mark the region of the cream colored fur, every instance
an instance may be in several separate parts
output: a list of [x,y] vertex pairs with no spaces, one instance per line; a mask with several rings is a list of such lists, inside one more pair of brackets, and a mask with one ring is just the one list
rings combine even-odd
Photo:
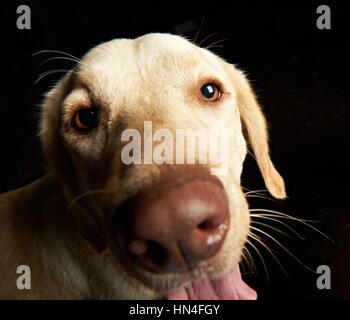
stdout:
[[[188,277],[172,274],[160,276],[137,270],[138,277],[133,276],[133,267],[127,272],[119,261],[115,253],[109,224],[113,211],[122,201],[162,175],[162,167],[155,165],[136,165],[127,167],[121,163],[120,156],[121,149],[120,134],[124,128],[134,128],[142,132],[145,119],[153,122],[153,129],[167,128],[173,131],[180,128],[198,128],[213,129],[226,128],[230,131],[231,141],[229,174],[219,176],[228,194],[231,215],[229,231],[220,252],[207,263],[206,267],[195,271],[199,276],[216,277],[228,272],[240,261],[242,248],[247,237],[249,226],[248,204],[240,186],[240,178],[244,159],[247,152],[242,130],[244,126],[266,185],[271,194],[278,198],[285,198],[284,182],[270,160],[265,119],[250,86],[242,72],[207,50],[198,47],[181,37],[167,34],[149,34],[133,40],[123,39],[114,40],[95,47],[83,57],[81,62],[58,83],[47,95],[42,108],[41,136],[49,170],[44,177],[28,185],[0,196],[0,299],[82,299],[87,298],[108,299],[159,298],[164,291],[178,287],[189,281]],[[99,125],[91,134],[84,135],[77,133],[71,125],[72,116],[79,108],[93,106],[99,109]],[[224,90],[221,99],[214,103],[203,102],[198,96],[200,86],[208,82],[219,82]],[[17,265],[29,265],[32,272],[31,290],[20,290],[16,288]]]

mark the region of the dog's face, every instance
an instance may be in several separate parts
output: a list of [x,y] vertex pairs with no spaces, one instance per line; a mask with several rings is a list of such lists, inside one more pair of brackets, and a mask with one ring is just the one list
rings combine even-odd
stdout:
[[[47,96],[43,109],[41,133],[45,152],[49,164],[56,173],[67,195],[72,199],[71,210],[76,214],[78,227],[83,237],[92,245],[97,255],[111,255],[125,298],[151,298],[168,296],[174,298],[229,298],[235,291],[236,297],[247,298],[255,295],[241,282],[238,265],[249,228],[249,215],[247,202],[240,186],[240,178],[246,151],[245,130],[268,189],[277,198],[285,197],[283,181],[269,159],[265,121],[249,85],[241,72],[212,53],[178,36],[166,34],[150,34],[133,40],[120,39],[101,44],[86,54],[75,68],[65,76]],[[185,151],[182,161],[178,133],[187,129],[205,133],[208,140],[207,148],[199,148],[187,141],[183,145]],[[212,132],[224,132],[229,144],[209,143]],[[226,162],[217,163],[210,155],[211,151],[221,155],[227,152]],[[191,151],[194,156],[194,162],[187,161]]]

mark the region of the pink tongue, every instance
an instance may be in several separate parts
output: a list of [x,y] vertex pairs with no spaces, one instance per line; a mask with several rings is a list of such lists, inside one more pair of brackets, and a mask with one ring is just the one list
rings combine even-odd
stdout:
[[169,294],[167,297],[170,300],[257,300],[257,293],[242,281],[238,264],[231,272],[215,280],[201,279],[200,278],[192,280],[187,286]]

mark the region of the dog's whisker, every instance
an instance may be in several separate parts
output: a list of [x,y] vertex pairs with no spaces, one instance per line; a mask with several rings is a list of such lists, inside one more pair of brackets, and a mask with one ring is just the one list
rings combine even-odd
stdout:
[[[250,266],[246,256],[245,255],[244,251],[242,251],[242,258],[240,262],[239,263],[239,264],[242,269],[241,274],[245,274],[249,273]],[[248,268],[248,272],[247,273],[246,267]]]
[[277,240],[273,237],[267,233],[257,228],[251,226],[250,228],[256,231],[261,233],[272,240],[273,241],[277,244],[283,249],[293,258],[300,264],[310,271],[314,273],[316,273],[316,272],[300,260],[284,246]]
[[289,238],[291,238],[291,236],[281,230],[277,228],[272,226],[265,223],[260,222],[256,221],[251,221],[252,224],[256,224],[259,225],[264,226],[282,234]]
[[255,194],[250,194],[245,196],[248,198],[250,197],[253,198],[260,198],[272,201],[276,203],[280,203],[278,201],[269,197]]
[[90,190],[83,193],[79,195],[72,199],[68,206],[68,210],[77,204],[77,202],[81,200],[82,198],[93,195],[102,194],[107,196],[111,196],[110,192],[107,191],[103,189],[99,189],[101,190]]
[[222,48],[225,46],[218,44],[225,41],[227,41],[227,39],[222,39],[217,41],[216,41],[207,46],[205,49],[209,50],[215,48]]
[[[265,272],[267,281],[269,281],[269,276],[266,264],[264,259],[263,258],[262,254],[260,252],[256,247],[251,241],[248,240],[250,239],[246,239],[246,243],[247,243],[255,250],[259,257],[262,262]],[[253,239],[250,234],[248,234],[248,238],[251,237]]]
[[[252,268],[248,257],[246,255],[246,248],[243,248],[242,251],[242,258],[240,262],[240,264],[242,268],[244,273],[246,274],[250,272],[251,272],[251,268]],[[248,271],[246,269],[247,267]]]
[[[258,194],[262,192],[268,192],[268,190],[264,189],[260,189],[262,190],[250,190],[247,192],[245,192],[245,195],[254,194]],[[245,188],[243,188],[246,190],[249,190]]]
[[203,39],[201,41],[198,45],[199,47],[207,40],[213,36],[217,34],[218,34],[218,32],[214,32],[210,34]]
[[32,54],[32,56],[35,56],[39,54],[46,53],[55,53],[62,54],[73,59],[77,62],[81,62],[81,59],[80,59],[73,55],[65,52],[64,51],[54,50],[42,50],[38,51]]
[[198,30],[195,35],[194,40],[193,38],[193,43],[196,44],[197,39],[204,24],[206,16],[206,13],[205,13],[202,18],[201,23]]
[[290,226],[282,221],[266,216],[262,214],[250,214],[250,217],[265,219],[276,222],[277,223],[281,224],[290,230],[300,238],[300,239],[304,240],[307,239],[303,237]]
[[247,266],[248,270],[249,274],[250,273],[254,272],[252,264],[246,247],[245,246],[242,250],[242,256]]
[[[264,242],[262,238],[250,231],[249,234],[249,236],[255,240],[263,246],[271,255],[277,263],[281,269],[284,274],[285,274],[288,279],[289,277],[289,276],[287,272],[281,263],[278,259],[276,255],[275,255],[270,247]],[[258,230],[260,229],[255,228],[251,228],[251,229]]]
[[73,198],[67,206],[67,212],[71,212],[73,205],[75,208],[75,210],[79,210],[83,213],[85,213],[84,216],[88,221],[91,225],[99,226],[102,222],[103,220],[103,214],[100,210],[99,206],[98,206],[94,200],[93,204],[95,205],[95,213],[97,213],[97,215],[92,215],[81,206],[77,204],[82,198],[93,195],[99,194],[103,194],[110,197],[110,193],[105,190],[101,189],[103,190],[93,190],[87,191]]
[[[298,218],[290,216],[290,217],[278,215],[279,214],[275,214],[269,213],[271,214],[265,213],[259,213],[256,215],[267,217],[274,217],[280,219],[292,220],[302,222],[300,221],[309,222],[318,222],[320,221],[308,220],[300,218]],[[255,209],[249,209],[250,212],[254,212]],[[250,214],[251,216],[253,215],[251,214]],[[259,210],[258,212],[260,212]]]
[[282,218],[283,217],[294,220],[302,221],[307,222],[321,222],[316,220],[311,220],[299,218],[294,217],[285,213],[284,213],[277,211],[267,209],[253,208],[248,210],[251,212],[265,212],[268,214],[275,215],[273,216],[278,216]]
[[51,70],[43,73],[39,75],[38,79],[36,80],[34,84],[36,84],[43,78],[48,75],[56,73],[68,72],[71,70],[63,69],[53,69],[55,70]]
[[[95,215],[92,215],[83,208],[84,207],[79,206],[75,206],[75,209],[77,213],[78,211],[80,215],[83,215],[87,222],[92,226],[99,226],[100,222],[97,219]],[[70,213],[71,212],[69,207],[67,206],[66,212]]]
[[254,154],[248,149],[247,148],[247,153],[251,155],[256,162],[256,158]]
[[300,222],[301,223],[315,231],[320,234],[333,243],[335,243],[336,242],[324,233],[315,227],[309,224],[308,222],[316,222],[316,221],[301,219],[293,217],[287,214],[276,211],[264,209],[249,209],[249,212],[266,212],[269,214],[274,214],[276,218],[277,217],[289,219]]
[[211,45],[206,48],[208,50],[217,48],[221,48],[225,46],[221,45],[217,45],[213,44],[215,45]]
[[56,56],[54,57],[53,57],[46,59],[42,62],[40,63],[38,68],[40,69],[41,66],[50,61],[60,60],[64,60],[71,61],[76,63],[80,63],[79,61],[69,57],[64,57]]
[[90,190],[83,192],[85,193],[80,194],[73,199],[72,202],[76,202],[80,200],[81,198],[92,195],[98,194],[102,194],[111,196],[110,192],[104,189],[98,189],[94,190]]
[[253,273],[257,273],[257,269],[255,264],[254,261],[254,260],[249,250],[245,245],[243,248],[243,249],[246,253],[247,255],[246,257],[252,272]]
[[[98,218],[99,216],[100,221],[103,221],[104,219],[104,214],[101,209],[100,205],[97,203],[96,198],[97,197],[92,197],[92,204],[93,202],[95,209],[95,213],[96,211]],[[94,193],[97,194],[101,194],[99,193]],[[103,194],[106,195],[108,194]]]
[[216,41],[206,47],[207,51],[208,50],[215,47],[223,47],[221,46],[217,46],[219,43],[224,42],[229,40],[227,39],[222,39],[217,41]]

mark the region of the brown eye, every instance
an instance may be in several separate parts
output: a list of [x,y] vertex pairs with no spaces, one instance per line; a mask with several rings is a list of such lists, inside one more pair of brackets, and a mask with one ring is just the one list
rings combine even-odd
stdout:
[[220,90],[219,89],[215,84],[211,83],[207,83],[201,87],[200,92],[200,96],[206,101],[212,102],[216,101],[220,98],[221,94]]
[[91,131],[97,124],[97,112],[95,109],[87,108],[85,109],[81,109],[75,113],[74,117],[73,118],[73,127],[78,130],[80,131],[87,132]]

